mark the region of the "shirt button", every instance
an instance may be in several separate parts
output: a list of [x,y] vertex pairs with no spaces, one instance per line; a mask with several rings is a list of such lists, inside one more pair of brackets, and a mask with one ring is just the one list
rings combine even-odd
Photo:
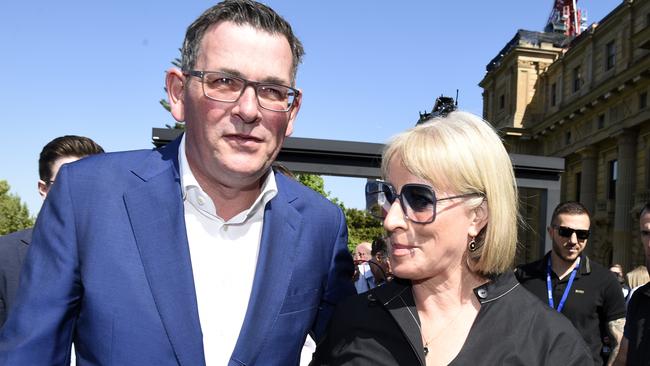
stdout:
[[477,292],[478,296],[482,299],[484,299],[488,296],[487,291],[485,288],[479,288]]
[[204,205],[205,201],[205,200],[202,196],[198,196],[197,199],[198,204],[200,205]]

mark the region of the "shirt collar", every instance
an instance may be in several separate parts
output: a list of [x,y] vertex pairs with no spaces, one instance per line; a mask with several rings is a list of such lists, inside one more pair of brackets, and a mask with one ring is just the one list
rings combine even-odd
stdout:
[[[579,276],[590,274],[592,270],[590,260],[588,256],[583,252],[580,255],[581,260],[580,261],[580,267],[578,273]],[[536,270],[540,273],[545,274],[547,269],[547,264],[548,258],[551,254],[550,250],[541,260],[537,261],[537,265]]]
[[[511,270],[502,274],[490,276],[488,282],[473,289],[475,295],[480,303],[483,304],[497,300],[505,295],[520,285]],[[395,300],[397,296],[403,293],[405,288],[411,288],[411,281],[398,278],[396,278],[384,286],[376,288],[372,293],[385,305]]]
[[[180,144],[178,153],[179,171],[181,182],[183,201],[188,201],[200,211],[204,214],[220,219],[216,214],[216,210],[212,204],[207,210],[195,204],[191,198],[196,195],[188,194],[192,190],[196,190],[207,197],[207,196],[201,187],[190,169],[186,154],[186,134],[183,134]],[[232,224],[242,223],[262,210],[269,201],[276,196],[278,191],[274,173],[270,168],[263,178],[263,181],[260,193],[256,199],[250,207],[227,221]]]

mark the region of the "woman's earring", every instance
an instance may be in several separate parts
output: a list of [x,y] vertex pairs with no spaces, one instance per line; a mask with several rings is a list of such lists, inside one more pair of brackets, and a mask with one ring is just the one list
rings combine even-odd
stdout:
[[477,244],[476,243],[474,238],[472,238],[468,245],[468,248],[470,252],[475,252],[478,248]]

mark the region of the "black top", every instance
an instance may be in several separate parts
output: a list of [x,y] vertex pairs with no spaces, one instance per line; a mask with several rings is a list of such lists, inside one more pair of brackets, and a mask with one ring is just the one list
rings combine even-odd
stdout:
[[635,291],[628,305],[627,311],[627,317],[625,327],[624,334],[628,341],[627,366],[638,366],[643,365],[650,366],[650,282]]
[[[582,254],[580,266],[562,312],[573,324],[578,330],[591,350],[592,357],[595,365],[602,365],[603,361],[600,354],[603,344],[600,330],[607,330],[606,324],[610,321],[625,317],[625,302],[620,285],[616,279],[615,275],[606,268]],[[520,266],[516,271],[517,278],[525,288],[542,300],[542,304],[549,308],[546,277],[549,252],[541,260]],[[569,281],[569,274],[560,280],[555,273],[551,270],[551,278],[554,302],[557,307]]]
[[[463,346],[451,365],[584,365],[590,362],[589,352],[580,336],[566,319],[542,304],[519,284],[512,273],[508,272],[475,289],[474,293],[481,304],[479,312]],[[390,283],[349,299],[338,306],[326,337],[318,346],[311,365],[425,365],[422,340],[418,326],[419,320],[409,280],[396,279]]]

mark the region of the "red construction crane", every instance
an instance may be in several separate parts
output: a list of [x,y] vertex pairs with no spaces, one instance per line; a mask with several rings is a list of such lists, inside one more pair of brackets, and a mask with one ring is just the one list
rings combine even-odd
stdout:
[[577,0],[554,0],[554,4],[545,29],[546,32],[555,32],[562,33],[568,36],[576,36],[586,29],[586,12],[577,8]]

